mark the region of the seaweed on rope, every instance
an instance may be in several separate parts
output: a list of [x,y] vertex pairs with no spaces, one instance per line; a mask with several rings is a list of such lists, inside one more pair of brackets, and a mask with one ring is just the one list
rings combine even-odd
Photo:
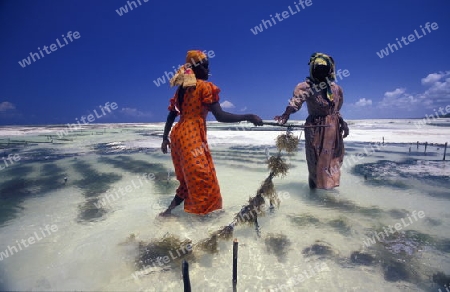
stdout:
[[[233,237],[234,228],[240,224],[254,225],[258,237],[260,237],[260,230],[258,222],[258,215],[263,215],[264,211],[262,207],[266,204],[267,199],[270,205],[269,209],[272,210],[280,205],[280,201],[276,192],[275,186],[273,182],[273,177],[284,177],[289,170],[289,166],[283,158],[282,152],[291,153],[296,151],[300,140],[292,134],[292,129],[288,128],[285,134],[280,134],[276,139],[276,146],[279,152],[269,157],[267,161],[270,172],[256,192],[255,196],[249,198],[248,203],[242,207],[240,211],[235,215],[231,223],[213,232],[206,238],[192,245],[192,250],[200,250],[211,253],[218,253],[218,240],[231,240]],[[181,248],[179,246],[188,242],[182,241],[172,235],[162,240],[158,240],[151,242],[147,245],[140,243],[140,248],[147,251],[158,242],[157,246],[163,246],[168,251]],[[143,263],[142,258],[137,257],[138,262]],[[143,255],[141,251],[140,255]]]

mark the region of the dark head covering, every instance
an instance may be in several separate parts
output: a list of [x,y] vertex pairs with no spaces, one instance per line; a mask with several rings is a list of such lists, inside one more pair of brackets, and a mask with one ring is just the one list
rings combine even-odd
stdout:
[[333,59],[331,56],[321,53],[316,53],[312,54],[308,63],[310,67],[310,75],[308,78],[310,82],[317,84],[321,82],[327,82],[327,96],[330,101],[334,100],[333,99],[331,88],[329,82],[335,81],[335,64]]

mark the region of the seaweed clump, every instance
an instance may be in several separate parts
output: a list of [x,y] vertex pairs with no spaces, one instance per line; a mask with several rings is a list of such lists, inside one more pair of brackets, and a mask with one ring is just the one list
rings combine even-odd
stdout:
[[325,242],[321,241],[316,241],[314,244],[304,249],[303,249],[302,253],[306,256],[308,257],[312,256],[327,257],[335,256],[336,252],[332,249],[331,245]]
[[449,287],[450,285],[450,276],[449,276],[442,272],[436,272],[438,273],[433,274],[432,278],[433,282],[441,286],[445,286]]
[[176,264],[178,266],[186,256],[192,253],[192,241],[188,239],[182,241],[174,235],[166,234],[163,238],[154,240],[149,243],[139,242],[139,253],[137,257],[136,264],[137,268],[140,269],[152,267],[157,268],[170,267]]
[[219,236],[218,238],[218,233],[214,232],[210,237],[202,240],[195,245],[199,248],[210,253],[214,253],[218,252],[218,242]]
[[351,228],[347,222],[348,221],[346,218],[342,217],[335,219],[328,222],[328,224],[342,234],[350,234],[351,232]]
[[350,257],[352,263],[354,263],[360,265],[370,266],[375,264],[376,262],[376,261],[375,257],[367,253],[364,253],[356,251],[352,253]]
[[319,226],[322,224],[319,219],[311,215],[307,214],[303,214],[298,216],[288,215],[288,216],[293,224],[304,227],[305,226],[311,225],[315,226]]
[[278,156],[271,156],[268,161],[268,167],[275,176],[281,175],[283,178],[287,173],[289,168],[285,161],[282,159],[281,155],[276,155]]
[[[262,197],[269,199],[270,206],[274,206],[275,204],[278,208],[279,207],[280,201],[277,195],[272,179],[273,175],[269,175],[269,177],[264,180],[260,187],[254,200],[258,200],[260,201],[254,204],[258,206],[258,208],[265,203],[264,199]],[[258,195],[263,196],[260,198],[258,198]]]
[[277,258],[280,262],[284,261],[285,258],[289,248],[291,244],[291,242],[287,237],[286,235],[282,234],[275,234],[269,233],[265,239],[265,245],[266,247],[268,252],[273,253],[274,253]]
[[286,133],[288,134],[283,134],[278,136],[276,140],[276,146],[280,151],[284,150],[289,153],[295,152],[297,150],[299,142],[299,138],[292,135],[292,133]]
[[233,230],[234,230],[233,226],[229,225],[227,225],[216,231],[212,233],[209,237],[202,240],[195,244],[194,249],[200,249],[209,253],[217,253],[218,251],[218,244],[219,240],[229,240],[233,238]]

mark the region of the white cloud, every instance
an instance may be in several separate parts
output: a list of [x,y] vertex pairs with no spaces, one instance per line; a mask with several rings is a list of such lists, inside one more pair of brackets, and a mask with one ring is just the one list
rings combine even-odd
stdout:
[[[421,84],[423,88],[413,92],[405,87],[398,87],[384,93],[381,99],[372,97],[368,98],[360,98],[355,102],[350,104],[349,107],[345,106],[342,112],[349,116],[361,118],[405,118],[422,117],[426,114],[433,114],[434,110],[450,105],[450,70],[424,74],[423,78],[416,79],[416,84],[412,84],[411,87]],[[366,110],[372,106],[379,110],[373,111]]]
[[411,94],[407,92],[406,88],[398,88],[393,91],[386,92],[383,99],[377,104],[377,108],[382,108],[388,110],[397,111],[399,110],[409,112],[423,112],[424,109],[431,109],[450,104],[450,71],[446,71],[447,72],[432,73],[421,79],[421,84],[428,87],[424,92]]
[[411,111],[412,109],[411,103],[414,103],[414,97],[410,95],[405,93],[406,92],[406,88],[398,88],[393,91],[389,91],[384,93],[384,98],[379,102],[377,106],[378,108],[389,109],[399,109],[403,111]]
[[355,106],[359,107],[370,106],[372,105],[372,101],[371,99],[361,98],[355,103]]
[[4,102],[1,102],[0,105],[0,112],[5,112],[9,110],[13,110],[16,109],[15,105],[10,102],[6,102],[8,101]]
[[432,85],[436,82],[440,80],[444,77],[450,74],[450,73],[448,70],[447,72],[433,73],[430,74],[426,77],[421,79],[421,83],[424,85]]
[[16,107],[13,103],[6,101],[2,102],[0,102],[0,119],[22,119],[23,117],[23,115],[19,112],[17,111]]
[[396,92],[389,92],[385,93],[385,97],[378,103],[378,108],[393,109],[391,110],[399,109],[403,111],[411,111],[415,109],[420,103],[420,99],[416,96],[403,92],[396,90]]
[[435,81],[424,93],[419,96],[420,98],[437,102],[437,103],[450,102],[450,77],[448,77],[444,80],[440,81]]
[[121,113],[127,116],[136,117],[151,117],[152,115],[151,113],[147,112],[143,112],[138,110],[134,108],[122,108],[120,113]]
[[247,110],[247,106],[245,106],[239,110],[241,111],[242,112],[243,112]]
[[391,98],[400,96],[407,90],[404,88],[398,88],[393,91],[389,92],[385,92],[384,96],[388,98]]
[[235,108],[234,104],[233,104],[230,102],[226,100],[227,101],[225,101],[220,104],[222,108],[228,109],[229,108]]

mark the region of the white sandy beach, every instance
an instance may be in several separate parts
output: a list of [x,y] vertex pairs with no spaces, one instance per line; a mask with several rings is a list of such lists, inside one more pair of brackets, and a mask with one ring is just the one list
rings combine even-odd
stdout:
[[[426,119],[393,119],[371,120],[347,120],[350,130],[350,134],[345,141],[358,142],[372,142],[376,143],[381,142],[384,136],[386,143],[414,143],[418,142],[441,143],[449,142],[450,138],[450,118],[440,118],[428,123]],[[208,134],[210,143],[220,143],[227,144],[236,142],[229,139],[231,136],[235,137],[236,132],[246,132],[254,129],[253,125],[244,122],[239,124],[226,124],[214,122],[208,122],[208,127],[211,131]],[[0,137],[12,137],[32,135],[57,135],[58,132],[64,129],[68,129],[68,125],[59,125],[57,129],[44,126],[6,126],[0,127]],[[243,140],[238,141],[245,144],[272,144],[273,140],[279,133],[273,133],[273,127],[269,126],[259,127],[257,132],[242,134]],[[86,131],[98,129],[103,129],[138,128],[146,130],[162,130],[165,123],[153,123],[149,124],[137,123],[135,124],[94,124],[81,126],[79,131]],[[222,132],[218,135],[213,130],[218,126],[229,126],[231,129],[230,133]],[[291,120],[286,124],[303,124],[304,121],[297,121]],[[77,131],[69,131],[68,137],[77,132]],[[265,127],[269,131],[263,131]]]

